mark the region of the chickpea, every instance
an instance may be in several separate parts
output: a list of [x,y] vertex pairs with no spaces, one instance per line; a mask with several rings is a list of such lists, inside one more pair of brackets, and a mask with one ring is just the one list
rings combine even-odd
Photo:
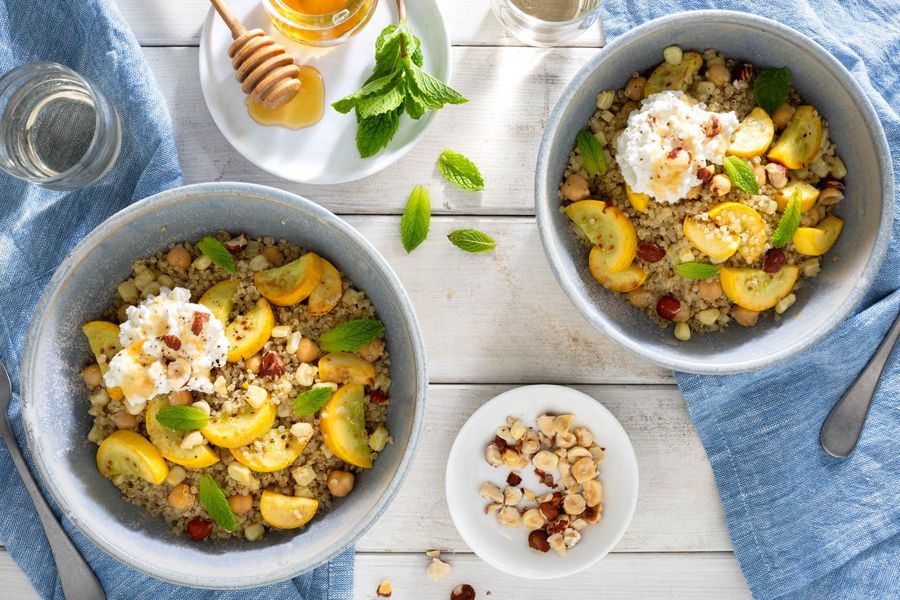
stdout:
[[731,312],[732,317],[741,325],[745,327],[751,327],[755,325],[758,319],[760,312],[749,310],[739,306],[734,306]]
[[186,269],[191,265],[192,261],[191,255],[187,249],[185,249],[183,245],[176,245],[167,253],[166,260],[169,265],[176,268]]
[[706,74],[706,79],[714,84],[715,86],[720,88],[725,86],[731,80],[731,74],[727,67],[721,64],[715,64],[710,66]]
[[191,493],[189,485],[185,483],[181,483],[172,488],[169,494],[168,499],[169,504],[175,509],[179,511],[183,511],[187,510],[193,506],[195,501],[195,497],[193,493]]
[[651,304],[653,300],[652,294],[644,288],[640,287],[627,294],[627,301],[638,308],[645,308]]
[[252,496],[237,494],[228,497],[228,502],[233,512],[237,515],[241,515],[247,513],[252,509],[253,503]]
[[82,377],[86,385],[90,388],[97,388],[102,382],[102,375],[98,364],[91,364],[82,371]]
[[280,248],[274,244],[269,246],[265,246],[262,253],[271,264],[275,266],[281,266],[284,262],[284,256]]
[[789,104],[785,103],[778,108],[772,116],[773,123],[777,129],[784,129],[790,122],[794,114],[796,109]]
[[308,338],[304,338],[300,341],[296,355],[300,361],[306,363],[310,363],[316,360],[319,355],[319,349],[316,343],[312,340]]
[[627,83],[624,90],[626,97],[634,101],[640,101],[644,95],[644,89],[647,81],[645,77],[638,76],[630,79]]
[[120,410],[110,416],[111,419],[118,429],[133,429],[137,427],[137,418],[133,415],[124,410]]
[[678,311],[672,319],[676,323],[684,323],[688,321],[691,316],[691,312],[687,305],[682,305]]
[[711,302],[719,299],[723,295],[723,290],[720,283],[715,280],[701,280],[699,283],[699,294],[702,299]]
[[352,491],[355,480],[355,476],[349,472],[338,470],[330,472],[327,482],[328,490],[336,497],[342,497],[346,496]]
[[712,180],[710,182],[709,187],[712,192],[718,196],[723,196],[729,193],[731,190],[732,185],[730,179],[725,175],[720,173],[713,176]]
[[589,197],[590,193],[588,183],[586,179],[576,174],[571,174],[566,179],[561,188],[561,192],[565,198],[571,201],[579,201]]
[[255,354],[257,355],[252,356],[245,360],[245,366],[248,371],[252,373],[257,373],[261,365],[261,358],[260,354]]
[[186,406],[193,403],[193,396],[191,391],[182,389],[169,394],[169,403],[174,406]]
[[359,348],[357,352],[359,356],[368,362],[372,363],[378,360],[383,354],[385,345],[383,340],[379,339],[375,339]]

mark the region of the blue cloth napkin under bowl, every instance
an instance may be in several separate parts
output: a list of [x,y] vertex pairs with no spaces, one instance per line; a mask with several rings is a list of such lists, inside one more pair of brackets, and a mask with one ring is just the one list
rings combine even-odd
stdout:
[[[818,432],[831,407],[846,391],[872,355],[900,309],[900,253],[890,250],[876,282],[853,316],[812,349],[778,367],[740,376],[718,377],[675,374],[714,471],[736,554],[753,594],[760,598],[858,598],[875,599],[900,598],[900,453],[897,445],[900,428],[900,362],[896,351],[886,369],[858,446],[848,459],[831,458],[819,447]],[[895,0],[760,0],[701,2],[694,0],[671,0],[663,3],[609,0],[606,5],[606,30],[610,38],[651,19],[682,10],[714,8],[739,10],[761,15],[793,27],[821,44],[850,70],[875,106],[893,150],[894,177],[900,175],[897,150],[900,144],[900,4]],[[891,248],[900,241],[900,231],[895,220]]]
[[[141,198],[181,184],[181,174],[167,108],[136,41],[111,0],[55,0],[47,3],[30,0],[7,0],[0,5],[0,74],[29,61],[54,61],[70,67],[98,85],[118,110],[123,134],[121,154],[111,172],[95,184],[77,192],[63,193],[43,190],[0,172],[0,357],[11,375],[14,393],[10,416],[21,447],[25,450],[25,437],[21,421],[18,386],[20,352],[34,307],[49,277],[75,244],[110,215]],[[65,520],[63,526],[97,574],[109,598],[212,598],[338,600],[352,597],[353,548],[331,562],[300,578],[260,588],[230,592],[216,592],[172,586],[134,571],[102,552]],[[0,497],[4,498],[0,518],[0,540],[43,598],[63,599],[54,561],[36,514],[5,447],[0,444]]]

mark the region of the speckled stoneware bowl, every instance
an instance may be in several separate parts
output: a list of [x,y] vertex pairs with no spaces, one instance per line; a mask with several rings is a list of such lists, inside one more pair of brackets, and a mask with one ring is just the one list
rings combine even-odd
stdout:
[[[888,145],[874,109],[846,69],[821,46],[794,30],[764,18],[731,11],[691,11],[654,20],[623,35],[603,49],[583,67],[563,93],[547,124],[538,159],[535,186],[538,225],[548,260],[562,288],[589,322],[616,342],[647,359],[668,368],[690,372],[724,374],[751,370],[779,363],[815,343],[847,317],[872,283],[887,249],[893,215],[893,179]],[[559,206],[557,190],[578,130],[583,129],[596,109],[596,94],[603,90],[621,88],[634,72],[643,72],[661,62],[664,47],[674,44],[686,49],[716,48],[730,57],[762,67],[789,67],[797,91],[829,120],[830,135],[848,169],[846,197],[837,210],[846,223],[835,248],[825,257],[822,273],[799,290],[797,304],[776,323],[769,314],[754,328],[731,327],[722,333],[695,335],[688,343],[677,341],[670,328],[661,328],[617,294],[599,286],[588,271],[588,249],[578,242]]]
[[[355,541],[387,507],[408,471],[423,423],[427,382],[423,339],[412,306],[398,278],[380,254],[362,235],[334,214],[308,200],[273,188],[239,183],[194,184],[147,198],[114,215],[86,237],[63,263],[49,283],[35,313],[24,354],[21,372],[24,417],[29,445],[44,483],[69,519],[101,548],[126,564],[160,579],[189,586],[224,588],[255,586],[289,578],[318,566]],[[370,297],[386,327],[386,341],[391,355],[392,397],[387,424],[395,441],[380,456],[373,469],[359,476],[353,494],[338,501],[301,531],[270,531],[260,543],[241,540],[200,544],[172,534],[163,520],[147,517],[143,510],[121,499],[118,490],[98,473],[95,462],[96,446],[85,439],[92,424],[80,370],[93,359],[80,328],[83,323],[99,317],[112,298],[118,282],[128,277],[132,261],[165,248],[170,242],[196,239],[222,229],[283,238],[327,257]]]

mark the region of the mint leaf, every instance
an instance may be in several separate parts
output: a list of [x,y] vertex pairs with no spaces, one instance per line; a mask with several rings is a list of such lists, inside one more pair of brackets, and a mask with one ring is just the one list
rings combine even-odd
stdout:
[[191,431],[203,428],[208,423],[208,417],[206,413],[198,408],[191,406],[167,406],[162,408],[156,413],[155,417],[158,423],[164,427],[176,431]]
[[216,523],[229,532],[233,532],[236,528],[236,519],[226,497],[221,489],[214,479],[208,473],[201,476],[198,484],[200,501],[207,513]]
[[693,262],[684,262],[674,266],[675,273],[684,278],[691,279],[708,279],[714,277],[718,274],[719,270],[718,266],[705,263]]
[[364,85],[360,90],[341,99],[333,103],[332,107],[339,112],[345,114],[356,108],[360,101],[366,97],[377,93],[389,86],[395,79],[393,75],[388,75],[376,79]]
[[787,244],[792,238],[799,226],[801,215],[801,193],[799,188],[794,190],[789,201],[772,237],[772,245],[776,248],[781,248]]
[[295,399],[293,405],[293,411],[296,416],[306,416],[314,414],[326,404],[332,395],[332,388],[324,385],[319,387],[314,387],[298,395]]
[[445,179],[460,188],[469,191],[480,191],[484,189],[484,180],[478,168],[473,162],[463,155],[451,150],[446,150],[439,156],[438,167],[439,171]]
[[589,131],[583,130],[578,133],[576,143],[578,151],[584,162],[585,169],[590,177],[606,174],[608,166],[604,149],[602,144]]
[[401,219],[401,239],[405,250],[409,253],[421,244],[427,237],[430,225],[430,197],[427,189],[418,185],[413,188]]
[[474,253],[488,252],[492,250],[496,247],[496,243],[491,237],[484,233],[473,229],[460,229],[452,232],[448,235],[448,239],[457,247],[467,252]]
[[356,106],[359,116],[365,119],[371,117],[392,111],[402,106],[406,92],[405,93],[404,82],[400,79],[394,78],[388,86],[382,88],[376,93],[365,96],[358,101]]
[[427,107],[434,110],[442,108],[446,104],[462,104],[467,102],[468,100],[448,85],[427,73],[415,64],[407,63],[407,76],[411,76],[418,100]]
[[380,321],[372,319],[359,319],[345,322],[323,333],[318,340],[320,348],[326,352],[351,352],[355,351],[364,345],[379,337],[384,332],[384,326]]
[[198,249],[215,264],[229,272],[235,272],[235,267],[234,260],[231,254],[218,239],[210,236],[205,236],[197,245]]
[[381,114],[364,119],[360,118],[356,138],[357,148],[362,158],[367,158],[376,154],[388,144],[395,134],[399,127],[399,121],[400,111],[396,110],[391,112]]
[[758,194],[759,190],[759,185],[755,175],[751,167],[743,159],[732,156],[726,156],[723,161],[723,166],[726,173],[729,178],[736,187],[749,194]]
[[753,89],[754,96],[758,105],[771,115],[782,105],[787,101],[791,85],[791,75],[788,67],[773,69],[763,71],[757,75]]
[[406,90],[406,95],[404,99],[404,108],[409,117],[415,120],[421,119],[425,112],[426,108],[415,96],[414,93],[410,93],[409,88],[409,82],[407,78],[405,82]]

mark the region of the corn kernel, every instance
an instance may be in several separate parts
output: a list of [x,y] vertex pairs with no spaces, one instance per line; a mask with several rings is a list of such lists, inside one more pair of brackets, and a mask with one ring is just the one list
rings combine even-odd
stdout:
[[256,541],[262,538],[264,534],[265,530],[262,525],[257,523],[245,527],[244,532],[245,536],[248,541]]
[[369,437],[368,442],[370,449],[376,452],[381,452],[391,440],[388,430],[383,426],[378,426]]
[[796,296],[794,293],[790,293],[784,298],[778,302],[775,306],[775,310],[777,314],[782,314],[792,306],[796,301]]
[[810,258],[802,263],[801,266],[802,271],[805,277],[813,277],[817,276],[821,269],[820,264],[819,258]]
[[696,319],[705,325],[710,326],[716,323],[720,315],[720,310],[715,308],[711,308],[700,311],[696,315]]
[[201,255],[193,261],[191,266],[196,270],[200,271],[204,271],[211,266],[212,262],[209,257],[205,255]]
[[290,326],[283,325],[279,325],[272,328],[271,333],[272,338],[286,338],[291,334],[291,330]]
[[691,332],[690,327],[685,321],[681,323],[677,323],[675,327],[674,334],[676,338],[682,341],[686,341],[690,340],[691,336]]
[[673,45],[674,46],[669,46],[664,49],[663,54],[665,62],[673,66],[678,65],[682,62],[683,56],[683,52],[681,48],[677,46]]
[[252,272],[257,272],[262,271],[266,269],[271,265],[265,256],[260,254],[251,259],[249,266]]
[[246,400],[254,409],[258,409],[266,402],[268,394],[265,389],[255,385],[249,385],[246,391]]
[[600,110],[605,110],[609,109],[612,105],[614,100],[615,94],[613,91],[601,91],[597,96],[596,106]]
[[316,477],[316,473],[312,467],[308,465],[302,465],[302,466],[294,468],[291,473],[293,478],[298,485],[306,487],[314,481]]
[[136,303],[139,298],[139,291],[132,280],[127,280],[117,286],[117,291],[122,300],[131,304]]

